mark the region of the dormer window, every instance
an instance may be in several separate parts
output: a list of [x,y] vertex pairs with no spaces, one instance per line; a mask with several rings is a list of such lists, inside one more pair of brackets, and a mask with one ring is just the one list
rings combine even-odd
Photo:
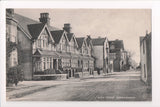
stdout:
[[115,49],[115,46],[113,45],[111,45],[110,49]]

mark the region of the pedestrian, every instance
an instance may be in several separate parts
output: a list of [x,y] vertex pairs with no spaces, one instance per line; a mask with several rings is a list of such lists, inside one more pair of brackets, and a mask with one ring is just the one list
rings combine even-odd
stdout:
[[100,69],[98,67],[97,70],[98,75],[100,75]]

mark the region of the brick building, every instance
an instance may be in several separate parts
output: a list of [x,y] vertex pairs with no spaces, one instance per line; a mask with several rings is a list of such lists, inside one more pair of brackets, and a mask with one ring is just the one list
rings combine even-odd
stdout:
[[[71,32],[71,28],[69,23],[64,24],[64,27],[61,29],[51,26],[50,23],[51,20],[48,13],[41,13],[40,16],[39,21],[34,20],[15,13],[14,14],[14,10],[10,9],[9,8],[8,12],[10,12],[12,17],[6,17],[7,21],[7,35],[6,33],[7,40],[14,40],[14,42],[18,41],[21,47],[21,51],[23,55],[22,63],[23,67],[24,77],[25,80],[30,80],[34,79],[34,77],[38,75],[59,74],[67,74],[69,78],[70,77],[74,77],[77,72],[79,72],[84,71],[89,72],[93,71],[94,67],[94,60],[91,54],[91,42],[87,43],[86,38],[76,38],[75,34]],[[18,59],[17,54],[18,54],[16,49],[14,49],[13,54],[14,57],[10,59],[11,63],[18,64],[17,61]],[[13,30],[10,29],[12,28]]]

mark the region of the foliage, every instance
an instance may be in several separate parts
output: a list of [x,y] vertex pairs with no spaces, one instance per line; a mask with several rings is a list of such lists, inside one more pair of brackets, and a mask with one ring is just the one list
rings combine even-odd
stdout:
[[51,69],[47,69],[43,71],[40,71],[34,72],[34,75],[40,75],[53,74],[62,74],[60,70]]
[[[17,43],[9,41],[6,41],[6,85],[8,86],[9,84],[13,84],[17,85],[19,81],[23,81],[23,75],[22,62],[22,58],[23,58],[21,49],[19,41],[18,43]],[[18,57],[18,65],[13,67],[9,67],[9,61],[10,53],[15,49],[17,49]]]
[[134,59],[133,61],[133,55],[136,54],[130,51],[128,51],[127,54],[127,65],[130,69],[130,66],[132,68],[136,68],[137,64],[135,61]]
[[8,68],[7,73],[7,87],[9,83],[17,85],[19,81],[23,81],[23,73],[22,69],[20,65],[18,65],[14,67]]

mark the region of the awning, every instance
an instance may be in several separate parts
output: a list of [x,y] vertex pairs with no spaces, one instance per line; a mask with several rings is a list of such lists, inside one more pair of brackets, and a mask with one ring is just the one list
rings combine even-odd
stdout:
[[79,54],[71,54],[71,58],[73,59],[77,58],[75,59],[78,59],[82,56]]
[[33,57],[39,57],[44,56],[48,56],[56,58],[59,58],[58,53],[55,51],[41,50],[37,49],[39,50],[35,50],[37,51],[33,54]]
[[68,53],[61,52],[63,53],[57,52],[58,56],[61,58],[71,58],[71,55]]
[[90,56],[86,55],[80,57],[82,58],[81,59],[90,61],[88,60],[94,60],[94,58]]

